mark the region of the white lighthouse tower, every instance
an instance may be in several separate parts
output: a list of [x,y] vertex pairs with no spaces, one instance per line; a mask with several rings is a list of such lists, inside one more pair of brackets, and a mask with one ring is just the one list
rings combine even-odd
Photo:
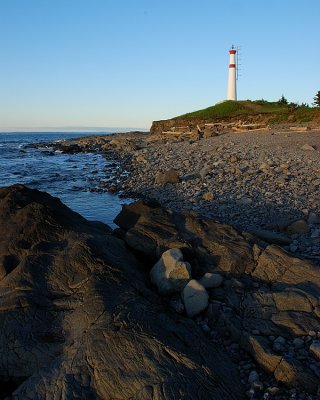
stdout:
[[228,87],[228,91],[227,100],[232,100],[236,101],[237,99],[236,86],[236,68],[235,57],[236,51],[233,45],[232,47],[229,51],[230,57],[229,66]]

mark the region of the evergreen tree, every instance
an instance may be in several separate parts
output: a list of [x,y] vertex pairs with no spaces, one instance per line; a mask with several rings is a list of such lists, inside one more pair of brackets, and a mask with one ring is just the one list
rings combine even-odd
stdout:
[[278,99],[278,104],[280,104],[284,105],[288,104],[288,102],[286,98],[285,98],[283,94],[279,100]]
[[313,105],[317,107],[320,107],[320,91],[318,91],[314,98],[314,102]]

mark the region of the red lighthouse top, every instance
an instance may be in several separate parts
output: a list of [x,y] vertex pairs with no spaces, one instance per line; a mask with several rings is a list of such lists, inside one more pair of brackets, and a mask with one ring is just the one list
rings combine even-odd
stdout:
[[228,53],[232,54],[236,54],[236,50],[232,49],[228,51],[230,52]]

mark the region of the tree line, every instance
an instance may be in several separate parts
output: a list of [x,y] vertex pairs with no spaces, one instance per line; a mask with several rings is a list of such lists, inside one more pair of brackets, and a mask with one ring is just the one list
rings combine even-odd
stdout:
[[[292,102],[288,102],[288,101],[283,94],[278,101],[279,106],[280,105],[287,105],[294,108],[298,107],[299,105],[296,103]],[[312,104],[313,105],[316,107],[320,107],[320,91],[318,91],[315,96],[313,100],[314,100]],[[310,106],[306,103],[302,103],[300,106],[301,107],[308,107]]]

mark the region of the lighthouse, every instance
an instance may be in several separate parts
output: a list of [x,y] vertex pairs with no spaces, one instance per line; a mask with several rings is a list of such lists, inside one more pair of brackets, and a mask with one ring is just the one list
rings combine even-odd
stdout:
[[228,87],[228,91],[227,100],[232,100],[236,101],[237,100],[236,87],[236,68],[235,57],[236,51],[233,45],[232,47],[229,51],[230,57],[229,66]]

